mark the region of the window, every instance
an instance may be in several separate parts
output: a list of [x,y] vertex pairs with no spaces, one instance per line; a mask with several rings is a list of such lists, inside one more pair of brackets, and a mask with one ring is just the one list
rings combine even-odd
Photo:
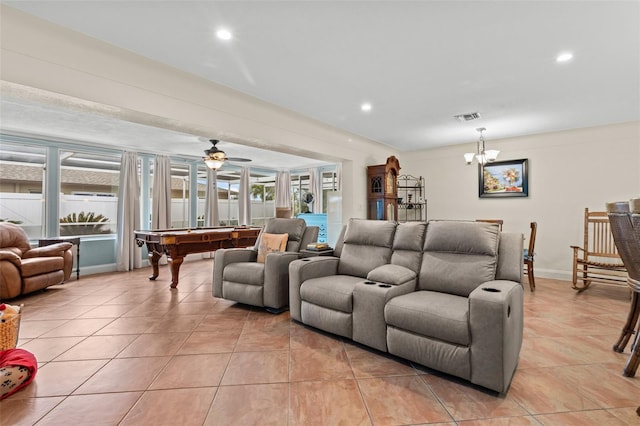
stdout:
[[263,226],[266,222],[266,220],[275,216],[275,172],[258,172],[251,170],[250,187],[251,211],[252,225]]
[[294,217],[301,213],[310,213],[309,207],[306,203],[302,202],[302,195],[310,191],[310,185],[309,172],[304,172],[306,173],[292,174],[291,175],[292,208]]
[[0,221],[14,223],[22,227],[31,240],[44,236],[44,192],[43,188],[46,159],[46,149],[42,147],[7,143],[3,141],[0,147]]
[[[304,203],[302,200],[303,195],[308,192],[313,192],[310,186],[310,175],[309,171],[291,173],[291,192],[293,211],[294,217],[300,213],[311,213],[312,205]],[[322,181],[322,198],[323,212],[327,212],[327,193],[336,190],[337,184],[336,174],[335,170],[330,170],[327,167],[325,170],[321,170],[320,174]],[[315,196],[315,200],[317,201],[319,197]]]
[[[251,225],[263,226],[267,219],[275,216],[275,172],[256,171],[251,168],[250,181]],[[232,165],[226,165],[221,169],[217,171],[217,185],[219,221],[221,226],[237,225],[239,214],[239,200],[240,170]],[[204,219],[206,191],[206,169],[198,167],[198,226],[204,226]]]
[[118,154],[92,153],[80,151],[60,151],[60,220],[59,230],[60,236],[77,236],[115,234],[117,230],[117,210],[121,156]]

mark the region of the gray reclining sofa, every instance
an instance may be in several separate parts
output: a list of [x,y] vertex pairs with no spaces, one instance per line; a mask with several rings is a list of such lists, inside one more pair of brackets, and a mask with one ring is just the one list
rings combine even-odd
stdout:
[[496,224],[478,222],[444,221],[401,223],[356,219],[351,219],[343,229],[335,248],[334,257],[318,257],[295,260],[289,266],[290,317],[300,322],[461,378],[497,392],[507,392],[517,365],[523,335],[523,289],[521,284],[523,267],[523,234],[501,233]]

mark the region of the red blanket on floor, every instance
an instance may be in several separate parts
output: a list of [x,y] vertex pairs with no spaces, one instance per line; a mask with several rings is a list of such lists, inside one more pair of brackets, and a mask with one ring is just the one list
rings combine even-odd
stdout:
[[[0,374],[0,399],[6,398],[29,384],[35,377],[37,370],[37,360],[33,354],[23,349],[9,349],[0,352],[0,371],[5,371],[7,375]],[[20,368],[11,368],[13,367],[22,367]]]

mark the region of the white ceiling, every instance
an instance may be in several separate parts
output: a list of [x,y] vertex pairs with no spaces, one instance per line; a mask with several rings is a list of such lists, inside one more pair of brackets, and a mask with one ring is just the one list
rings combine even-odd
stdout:
[[[2,1],[7,5],[302,114],[405,151],[472,142],[477,139],[476,127],[486,127],[486,140],[636,120],[640,119],[640,1],[561,1],[129,1]],[[145,145],[183,137],[194,141],[194,155],[199,155],[204,148],[195,135],[183,135],[101,117],[98,113],[83,117],[84,127],[67,111],[68,117],[60,124],[58,107],[38,105],[23,99],[2,97],[3,128],[29,125],[34,116],[54,114],[50,126],[64,126],[64,137],[93,138],[94,123],[110,132],[99,132],[102,139],[132,132],[149,132]],[[231,145],[226,154],[236,157],[255,157],[250,148]],[[220,26],[230,29],[235,37],[229,42],[222,42],[213,35]],[[463,123],[454,120],[453,115],[479,111],[481,119]],[[567,50],[575,54],[572,62],[556,63],[556,55]],[[302,164],[310,159],[285,158],[284,165]],[[372,103],[372,112],[363,113],[359,106],[364,101]]]

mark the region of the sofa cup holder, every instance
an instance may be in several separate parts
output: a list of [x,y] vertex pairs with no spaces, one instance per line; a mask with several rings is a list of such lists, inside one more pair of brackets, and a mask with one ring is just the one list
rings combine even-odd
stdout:
[[374,285],[377,283],[373,281],[364,281],[364,284],[367,285]]
[[303,261],[307,261],[307,262],[311,260],[307,258],[301,259]]
[[500,292],[502,291],[499,289],[488,287],[483,287],[482,290],[487,292],[491,292],[495,293]]
[[389,288],[392,286],[389,284],[378,284],[379,287],[384,288]]

